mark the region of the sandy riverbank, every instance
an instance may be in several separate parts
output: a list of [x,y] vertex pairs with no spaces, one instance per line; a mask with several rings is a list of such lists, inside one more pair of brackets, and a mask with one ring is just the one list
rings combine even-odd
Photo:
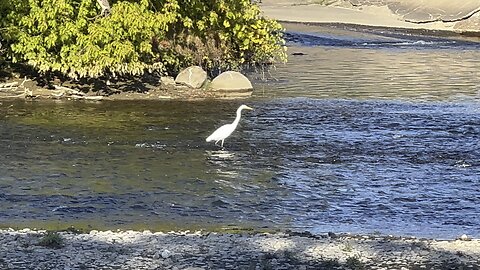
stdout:
[[320,23],[330,23],[349,24],[369,26],[394,28],[415,29],[450,31],[460,31],[455,28],[456,22],[446,22],[438,21],[422,23],[416,23],[403,20],[401,16],[395,14],[386,6],[375,6],[375,5],[356,7],[337,1],[342,4],[329,5],[327,6],[317,3],[323,1],[289,0],[276,1],[274,0],[263,0],[260,4],[261,9],[265,17],[274,19],[285,22]]
[[26,229],[18,231],[12,229],[0,230],[0,269],[7,269],[230,269],[480,269],[480,240],[459,240],[441,241],[412,238],[399,238],[384,236],[318,235],[290,233],[278,233],[274,234],[262,233],[245,234],[190,232],[153,233],[149,231],[138,232],[134,231],[115,232],[107,231],[92,231],[86,234],[77,234],[69,232],[58,233],[64,245],[58,249],[38,245],[46,232]]

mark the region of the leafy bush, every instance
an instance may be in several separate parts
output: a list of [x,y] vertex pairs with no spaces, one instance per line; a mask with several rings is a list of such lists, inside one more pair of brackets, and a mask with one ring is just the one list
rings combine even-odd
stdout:
[[270,63],[277,61],[286,61],[280,23],[262,18],[258,6],[251,4],[249,0],[202,0],[112,1],[111,12],[107,15],[102,17],[100,8],[95,0],[14,0],[0,2],[1,45],[9,47],[6,54],[13,62],[26,63],[42,73],[55,72],[74,78],[92,78],[129,75],[140,75],[146,72],[175,73],[179,68],[193,64],[199,64],[208,69],[218,67],[234,68],[244,64]]
[[234,68],[245,63],[252,64],[260,64],[268,62],[286,61],[286,55],[284,49],[284,41],[282,37],[282,26],[274,20],[269,20],[261,17],[259,6],[251,4],[251,0],[225,0],[213,1],[191,0],[179,0],[180,7],[179,14],[180,20],[173,27],[171,33],[175,36],[172,39],[175,44],[175,52],[182,57],[187,57],[185,61],[204,66],[208,68],[215,67]]
[[123,74],[139,75],[143,73],[145,69],[154,70],[159,70],[163,68],[162,63],[157,61],[158,53],[154,52],[151,41],[153,37],[160,38],[164,37],[167,26],[175,20],[175,14],[166,9],[164,13],[148,11],[148,1],[143,0],[139,3],[134,3],[123,1],[114,5],[109,16],[104,17],[96,16],[99,10],[95,5],[96,1],[88,0],[77,1],[67,0],[30,0],[29,10],[10,30],[10,36],[15,37],[12,47],[13,61],[25,61],[42,72],[57,71],[74,78],[83,77],[90,77],[94,78],[108,74]]

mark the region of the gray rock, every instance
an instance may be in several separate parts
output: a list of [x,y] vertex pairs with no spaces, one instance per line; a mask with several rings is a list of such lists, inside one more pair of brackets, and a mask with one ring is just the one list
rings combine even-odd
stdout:
[[210,87],[213,90],[248,90],[253,89],[252,85],[248,78],[242,74],[238,72],[232,71],[228,71],[222,73],[212,80]]
[[465,234],[462,234],[458,239],[463,241],[467,241],[471,239]]
[[160,79],[161,84],[166,85],[175,85],[176,83],[175,84],[175,79],[173,77],[169,76],[162,76]]
[[226,98],[242,98],[246,97],[251,96],[253,92],[253,88],[251,82],[245,76],[238,72],[228,71],[221,74],[214,79],[211,83],[209,87],[211,91],[216,93],[216,96]]
[[200,88],[206,82],[207,78],[207,74],[201,67],[197,66],[192,66],[185,69],[179,73],[175,79],[176,83],[185,85],[191,88]]
[[172,254],[169,250],[164,250],[161,254],[162,258],[167,259],[165,258],[169,258]]

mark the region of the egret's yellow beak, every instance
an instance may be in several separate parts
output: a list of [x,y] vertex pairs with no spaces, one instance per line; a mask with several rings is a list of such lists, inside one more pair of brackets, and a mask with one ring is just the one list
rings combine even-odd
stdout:
[[245,105],[245,109],[251,110],[255,110],[253,108],[246,106]]

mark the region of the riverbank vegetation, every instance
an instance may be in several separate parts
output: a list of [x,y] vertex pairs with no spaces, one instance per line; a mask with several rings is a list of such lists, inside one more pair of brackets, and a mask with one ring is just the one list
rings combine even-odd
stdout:
[[263,18],[258,7],[249,0],[225,0],[213,1],[191,0],[139,0],[135,1],[77,0],[13,0],[0,2],[0,40],[1,44],[0,59],[3,72],[10,65],[26,67],[45,78],[59,77],[76,80],[85,79],[106,79],[120,77],[142,76],[147,73],[161,75],[175,75],[183,66],[198,65],[209,71],[235,69],[246,66],[270,64],[287,61],[281,25],[275,21]]

